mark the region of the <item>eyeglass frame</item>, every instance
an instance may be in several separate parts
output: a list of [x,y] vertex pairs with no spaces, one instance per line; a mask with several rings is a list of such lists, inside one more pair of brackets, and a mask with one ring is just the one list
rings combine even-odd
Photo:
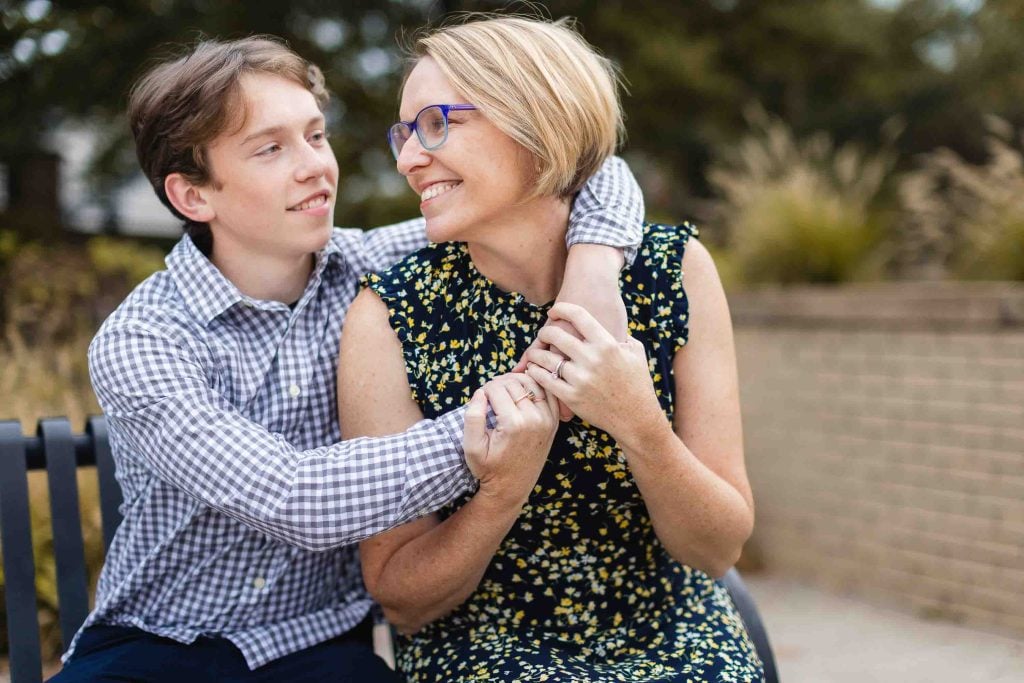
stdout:
[[[450,111],[458,111],[477,110],[476,106],[469,104],[430,104],[419,110],[412,121],[397,121],[389,126],[387,132],[388,146],[396,160],[400,157],[401,148],[396,149],[392,135],[395,126],[402,125],[409,129],[409,133],[406,142],[415,134],[424,150],[434,150],[439,148],[447,141],[449,129],[448,115]],[[415,122],[423,112],[434,107],[441,109],[444,126],[444,134],[440,142],[434,145],[427,145]]]

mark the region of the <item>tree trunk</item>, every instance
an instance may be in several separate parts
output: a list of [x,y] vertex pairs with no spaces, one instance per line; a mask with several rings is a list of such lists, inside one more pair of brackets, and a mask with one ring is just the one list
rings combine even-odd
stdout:
[[61,160],[58,154],[40,151],[26,153],[7,159],[7,208],[0,216],[0,229],[12,230],[23,240],[59,240],[63,225],[59,196],[59,171]]

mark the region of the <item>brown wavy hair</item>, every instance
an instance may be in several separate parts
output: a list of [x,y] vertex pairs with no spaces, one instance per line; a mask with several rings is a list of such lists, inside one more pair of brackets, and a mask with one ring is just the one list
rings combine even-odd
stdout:
[[177,217],[184,221],[184,230],[205,254],[212,248],[212,236],[208,224],[191,221],[177,210],[168,199],[164,187],[166,176],[178,172],[193,184],[219,186],[209,166],[205,148],[234,122],[241,128],[246,120],[246,104],[241,94],[241,78],[247,74],[274,74],[297,83],[311,92],[322,111],[329,100],[321,70],[292,51],[283,41],[271,36],[252,36],[233,41],[201,40],[176,57],[158,64],[143,75],[130,91],[128,116],[140,166],[160,200]]

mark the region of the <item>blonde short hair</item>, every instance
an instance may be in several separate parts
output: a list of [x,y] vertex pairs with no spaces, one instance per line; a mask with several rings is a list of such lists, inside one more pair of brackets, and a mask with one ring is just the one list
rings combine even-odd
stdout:
[[552,21],[519,17],[489,15],[485,18],[434,29],[416,41],[411,51],[414,59],[429,57],[435,60],[451,84],[499,128],[534,155],[538,180],[534,196],[568,196],[578,191],[615,150],[625,131],[618,91],[618,76],[614,65],[585,41],[568,19]]

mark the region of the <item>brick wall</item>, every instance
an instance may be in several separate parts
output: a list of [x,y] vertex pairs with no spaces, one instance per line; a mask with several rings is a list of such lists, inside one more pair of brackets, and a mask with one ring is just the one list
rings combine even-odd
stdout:
[[757,503],[757,528],[748,550],[770,569],[922,614],[1024,635],[1024,284],[911,284],[739,292],[730,296],[736,332],[748,467]]

